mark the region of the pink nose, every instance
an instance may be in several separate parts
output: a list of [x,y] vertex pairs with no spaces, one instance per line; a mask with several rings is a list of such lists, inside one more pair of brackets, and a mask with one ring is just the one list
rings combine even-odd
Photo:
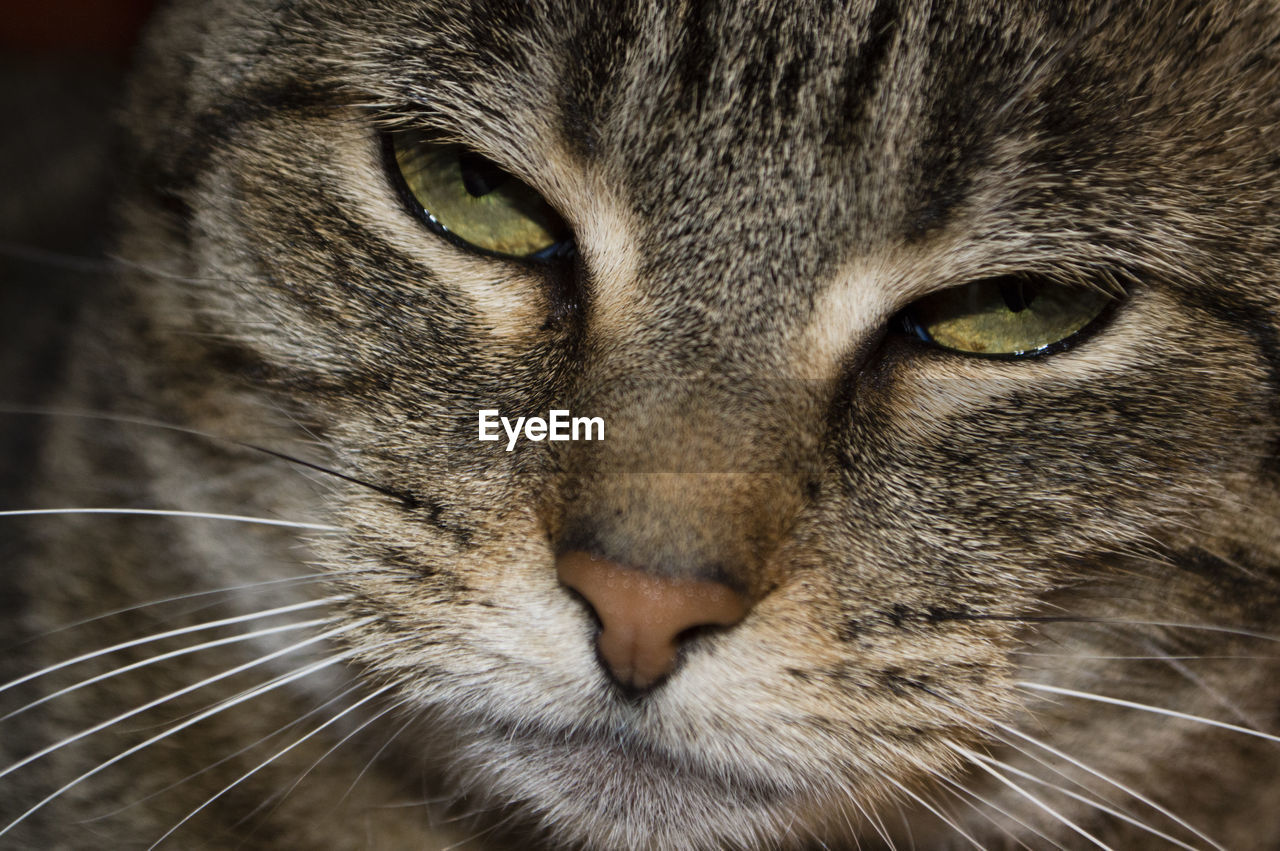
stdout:
[[750,607],[747,600],[728,586],[714,581],[663,578],[579,551],[568,552],[556,559],[559,581],[585,598],[600,620],[599,653],[617,681],[625,686],[641,690],[649,688],[671,672],[676,662],[682,633],[700,626],[731,626],[743,619]]

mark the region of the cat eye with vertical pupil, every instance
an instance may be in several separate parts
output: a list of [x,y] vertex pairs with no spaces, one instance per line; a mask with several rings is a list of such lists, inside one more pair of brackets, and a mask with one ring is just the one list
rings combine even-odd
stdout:
[[908,333],[944,348],[962,353],[1000,357],[1032,356],[1056,351],[1089,327],[1115,302],[1115,297],[1098,289],[1067,285],[1023,275],[1009,275],[980,280],[932,294],[911,304],[900,316]]
[[402,130],[387,134],[388,161],[418,215],[436,232],[484,253],[519,259],[549,260],[567,253],[572,245],[571,234],[565,222],[538,193],[487,158],[460,145],[438,142],[419,132]]

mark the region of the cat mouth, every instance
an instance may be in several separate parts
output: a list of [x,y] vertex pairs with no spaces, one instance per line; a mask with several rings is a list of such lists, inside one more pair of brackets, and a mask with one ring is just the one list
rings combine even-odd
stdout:
[[[731,847],[783,847],[761,844],[760,837],[792,833],[824,833],[829,813],[843,813],[851,806],[872,805],[885,796],[873,777],[862,772],[843,773],[813,753],[762,752],[734,740],[730,734],[702,725],[686,742],[663,742],[658,737],[666,731],[661,717],[632,722],[563,724],[453,715],[457,740],[467,742],[461,753],[452,753],[454,789],[482,807],[491,806],[500,811],[517,801],[527,825],[569,825],[588,848],[638,847],[619,840],[623,834],[656,837],[653,848]],[[694,846],[679,832],[695,824],[705,840]]]
[[[457,719],[456,723],[470,728],[471,741],[479,743],[475,749],[490,768],[515,771],[522,776],[538,776],[547,772],[556,776],[575,775],[583,782],[599,784],[603,787],[662,785],[675,781],[727,800],[751,801],[760,804],[777,804],[793,797],[775,778],[743,765],[728,748],[724,753],[729,759],[712,759],[691,749],[679,750],[658,742],[635,724],[620,722],[607,726],[525,723],[492,718]],[[720,749],[703,738],[700,750]]]

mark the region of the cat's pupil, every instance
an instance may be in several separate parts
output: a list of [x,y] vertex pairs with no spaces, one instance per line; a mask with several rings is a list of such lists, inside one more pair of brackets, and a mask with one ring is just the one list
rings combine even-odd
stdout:
[[510,176],[485,157],[469,152],[461,152],[459,156],[459,168],[465,189],[472,196],[478,198],[493,192],[508,180]]
[[1011,312],[1018,313],[1028,308],[1035,299],[1039,292],[1039,286],[1032,282],[1012,278],[1002,281],[999,285],[999,292],[1005,304]]

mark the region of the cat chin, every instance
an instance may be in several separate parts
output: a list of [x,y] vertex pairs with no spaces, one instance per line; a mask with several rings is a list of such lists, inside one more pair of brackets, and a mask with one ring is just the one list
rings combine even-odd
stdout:
[[717,753],[717,742],[699,742],[701,753],[679,753],[644,740],[633,728],[593,729],[588,725],[559,729],[534,723],[452,715],[427,724],[421,744],[425,750],[448,750],[443,772],[448,795],[489,823],[504,823],[522,839],[535,830],[564,843],[600,851],[692,851],[696,849],[809,848],[816,841],[842,842],[852,835],[852,826],[862,821],[860,806],[869,810],[894,795],[892,790],[868,777],[835,777],[832,766],[779,756],[768,772],[745,766],[726,748],[723,761],[704,755]]
[[804,820],[799,814],[812,808],[803,795],[779,785],[775,778],[746,773],[730,765],[710,765],[631,742],[620,743],[606,735],[523,727],[513,731],[498,724],[467,732],[467,746],[454,756],[458,789],[499,809],[515,807],[524,814],[526,821],[562,841],[569,838],[587,848],[614,851],[643,848],[659,851],[706,848],[798,847]]
[[[387,659],[367,660],[375,679],[400,679],[419,715],[417,750],[442,766],[437,788],[469,809],[479,804],[486,814],[481,823],[513,822],[592,849],[809,848],[815,835],[840,843],[855,833],[870,830],[859,810],[876,811],[885,801],[903,801],[902,785],[920,786],[920,765],[946,765],[949,754],[937,740],[969,741],[973,732],[944,726],[905,697],[884,693],[878,700],[819,690],[810,692],[786,678],[782,667],[788,656],[741,665],[742,655],[708,647],[690,654],[669,680],[640,699],[628,699],[609,683],[588,650],[535,664],[495,665],[494,658],[456,639],[419,656],[400,649]],[[489,629],[489,652],[499,630]],[[822,708],[823,697],[842,709]],[[514,655],[518,641],[502,647]]]

